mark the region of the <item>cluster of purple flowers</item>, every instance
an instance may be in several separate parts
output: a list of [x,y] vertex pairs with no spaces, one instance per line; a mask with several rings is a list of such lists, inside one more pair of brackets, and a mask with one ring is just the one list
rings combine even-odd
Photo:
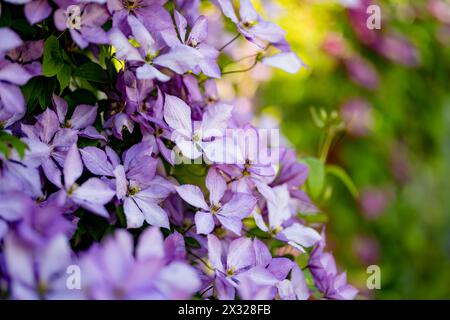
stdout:
[[[24,4],[24,14],[31,26],[43,22],[65,39],[66,55],[76,52],[98,62],[101,49],[108,48],[117,74],[110,86],[96,87],[97,104],[72,103],[69,93],[77,88],[77,81],[70,81],[66,88],[55,89],[44,111],[28,111],[25,98],[20,88],[33,77],[41,74],[47,57],[42,58],[45,38],[26,42],[13,28],[0,28],[0,122],[3,130],[19,139],[28,146],[23,155],[14,148],[0,155],[0,292],[8,297],[18,299],[184,299],[193,297],[227,299],[309,299],[316,284],[315,298],[353,299],[357,291],[346,283],[345,274],[338,274],[331,254],[323,252],[324,237],[299,217],[298,212],[314,214],[315,208],[302,188],[308,176],[308,167],[297,160],[295,152],[283,146],[266,146],[267,151],[277,147],[279,159],[261,162],[258,148],[241,146],[231,161],[222,154],[226,129],[244,129],[259,132],[234,109],[232,101],[220,101],[215,79],[223,77],[218,61],[224,48],[215,48],[208,37],[208,18],[200,14],[199,1],[121,0],[7,0],[15,4]],[[258,14],[249,0],[218,0],[213,2],[242,36],[260,49],[254,61],[295,73],[303,64],[286,42],[284,31]],[[315,245],[308,265],[302,270],[293,258],[273,256],[274,247],[291,246],[296,253],[308,254]],[[176,153],[185,159],[203,158],[208,161],[199,165],[176,164]],[[306,272],[313,277],[309,284],[305,276]]]

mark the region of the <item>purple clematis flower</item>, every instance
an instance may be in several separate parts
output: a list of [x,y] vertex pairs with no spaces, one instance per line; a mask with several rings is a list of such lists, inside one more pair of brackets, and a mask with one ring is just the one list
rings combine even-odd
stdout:
[[237,16],[232,0],[217,0],[225,16],[232,20],[236,25],[240,33],[248,40],[254,43],[260,47],[265,49],[266,43],[277,43],[283,40],[286,32],[277,25],[271,22],[265,21],[255,10],[250,0],[239,0],[239,17]]
[[[52,203],[46,202],[39,205],[28,196],[23,193],[15,191],[0,194],[0,221],[4,221],[10,225],[18,237],[30,245],[42,245],[54,236],[59,234],[63,234],[70,236],[74,228],[71,222],[63,216],[62,208]],[[3,237],[0,234],[0,239]]]
[[22,45],[11,50],[7,54],[8,58],[17,63],[21,64],[32,76],[36,76],[41,74],[42,69],[41,64],[38,60],[42,57],[43,53],[44,40],[38,40],[36,41],[28,41],[23,44]]
[[0,30],[0,38],[3,40],[0,44],[0,60],[3,60],[5,54],[9,51],[22,45],[23,43],[21,39],[17,33],[13,31],[9,28],[1,27]]
[[215,236],[209,233],[208,238],[208,257],[209,263],[214,272],[215,288],[217,292],[217,295],[220,300],[230,300],[234,298],[235,294],[235,289],[238,285],[238,279],[235,277],[245,272],[255,265],[255,254],[252,242],[249,238],[242,237],[232,241],[225,253],[223,249],[223,243]]
[[183,185],[175,187],[180,197],[188,203],[200,209],[195,215],[195,221],[197,233],[202,234],[207,234],[211,233],[215,226],[214,217],[227,229],[240,236],[242,225],[242,219],[248,216],[252,211],[256,204],[256,198],[249,194],[239,193],[234,193],[228,201],[225,200],[226,185],[226,181],[215,168],[210,168],[206,177],[206,187],[209,192],[209,204],[205,199],[199,187],[194,185]]
[[147,229],[141,234],[135,251],[133,247],[133,238],[129,233],[123,230],[119,230],[112,236],[106,239],[102,245],[97,244],[90,248],[89,252],[80,259],[80,263],[83,276],[82,281],[82,288],[90,299],[103,299],[188,299],[200,288],[200,281],[197,272],[190,266],[182,260],[172,260],[167,245],[168,240],[164,241],[160,230],[154,226]]
[[97,139],[106,140],[106,138],[98,132],[96,128],[93,125],[97,117],[98,113],[98,107],[96,104],[95,106],[83,104],[76,106],[70,119],[66,120],[68,108],[67,102],[62,98],[56,95],[53,95],[52,101],[54,108],[55,108],[59,123],[62,128],[69,128],[78,132],[78,136],[91,139]]
[[271,186],[286,184],[289,190],[297,189],[305,183],[308,176],[309,171],[309,167],[305,164],[301,163],[297,161],[296,155],[294,150],[283,147],[280,150],[280,169],[275,180],[271,184]]
[[[272,258],[270,252],[264,243],[256,238],[253,241],[253,246],[255,253],[255,266],[247,271],[238,276],[239,280],[239,286],[238,288],[241,298],[255,300],[253,299],[266,300],[274,299],[277,292],[279,298],[283,300],[305,300],[310,296],[310,292],[306,283],[302,270],[292,261],[287,258]],[[289,279],[287,279],[289,273],[291,274]]]
[[189,24],[193,24],[195,21],[199,16],[199,14],[200,0],[176,0],[174,1],[175,5],[175,8],[181,13],[185,16]]
[[164,107],[164,95],[158,87],[158,92],[156,100],[153,103],[151,116],[145,116],[144,118],[153,123],[153,127],[149,125],[145,122],[141,124],[141,130],[144,137],[143,139],[149,141],[152,145],[154,153],[156,154],[160,153],[164,158],[167,161],[172,165],[175,165],[175,162],[173,158],[171,149],[166,146],[166,142],[170,141],[172,131],[170,127],[165,123],[163,118],[164,116],[163,105]]
[[123,131],[126,130],[131,133],[134,131],[134,122],[129,115],[128,104],[128,90],[129,82],[127,79],[136,77],[130,70],[126,70],[119,73],[117,82],[116,87],[118,94],[114,92],[109,92],[111,103],[111,107],[106,116],[106,120],[103,124],[103,128],[111,130],[113,135],[118,139],[123,140]]
[[28,196],[17,191],[9,191],[11,192],[0,193],[0,242],[6,234],[8,230],[9,224],[15,223],[23,219],[24,215],[32,210],[33,206],[33,202]]
[[358,292],[359,291],[352,286],[347,284],[345,272],[339,274],[337,270],[336,263],[332,254],[324,251],[325,245],[325,230],[322,231],[322,240],[318,243],[316,245],[310,255],[308,266],[313,276],[316,287],[323,293],[325,298],[343,300],[351,300],[355,298]]
[[261,60],[262,63],[267,65],[273,67],[280,69],[288,73],[294,74],[298,72],[301,67],[305,67],[305,65],[298,56],[297,54],[291,51],[285,52],[279,52],[270,56],[264,56]]
[[224,136],[229,119],[231,118],[232,106],[225,104],[216,104],[210,107],[205,111],[201,122],[193,122],[191,116],[191,109],[184,101],[177,97],[166,94],[164,108],[164,118],[167,123],[174,131],[172,135],[172,139],[184,156],[190,159],[195,159],[201,156],[205,152],[206,157],[212,161],[223,161],[226,150],[224,148],[220,138]]
[[283,147],[280,148],[279,170],[276,177],[269,185],[273,187],[280,185],[286,184],[290,193],[291,199],[295,206],[300,212],[309,213],[315,213],[319,211],[314,205],[308,195],[301,188],[305,183],[309,173],[309,167],[305,164],[298,161],[294,150]]
[[118,156],[111,148],[107,147],[105,152],[95,147],[87,147],[81,150],[83,160],[87,168],[94,174],[109,177],[115,179],[109,183],[115,185],[116,195],[119,200],[123,201],[125,214],[128,228],[138,228],[142,226],[145,221],[151,225],[167,228],[169,228],[169,222],[167,214],[159,205],[173,190],[172,184],[163,178],[155,175],[157,161],[151,156],[152,148],[148,142],[140,142],[129,149],[122,155],[123,165],[121,164]]
[[102,28],[102,26],[110,17],[105,7],[101,5],[93,3],[88,4],[80,3],[73,1],[59,0],[60,8],[54,12],[54,16],[55,26],[61,31],[68,29],[74,42],[82,49],[86,48],[90,43],[99,44],[108,44],[109,42],[106,32]]
[[203,58],[199,61],[197,74],[201,70],[207,77],[220,78],[221,76],[221,72],[217,62],[219,51],[205,43],[208,33],[207,20],[205,16],[199,16],[195,21],[190,30],[189,34],[187,34],[187,29],[188,25],[187,20],[175,9],[174,14],[175,24],[178,30],[170,29],[162,33],[162,36],[166,43],[171,47],[178,47],[180,44],[189,46],[196,49]]
[[263,183],[257,183],[257,188],[267,201],[268,217],[269,225],[266,224],[260,212],[256,211],[253,213],[255,220],[257,226],[262,230],[270,233],[276,238],[287,243],[301,251],[304,252],[303,247],[310,247],[317,243],[321,238],[320,234],[312,228],[303,226],[301,223],[296,222],[286,225],[292,218],[290,206],[290,198],[288,189],[286,185],[283,185],[271,188]]
[[295,264],[292,269],[291,274],[290,280],[286,279],[282,281],[277,284],[278,292],[279,295],[282,300],[307,300],[310,295],[310,290],[309,290],[302,270]]
[[[219,299],[228,300],[234,298],[236,290],[252,296],[260,294],[265,295],[274,296],[276,292],[276,284],[280,281],[277,277],[286,277],[291,267],[289,264],[287,271],[283,264],[277,263],[271,263],[271,259],[270,252],[260,250],[260,246],[265,246],[261,243],[253,243],[251,239],[242,237],[234,240],[227,246],[211,233],[208,237],[208,253],[209,265],[214,271],[215,288]],[[226,248],[227,254],[222,250]],[[275,270],[278,266],[280,270]]]
[[286,258],[273,258],[270,252],[265,244],[256,238],[253,241],[253,247],[255,254],[255,266],[239,277],[239,292],[244,299],[256,299],[269,300],[274,298],[277,292],[278,286],[282,284],[295,264],[290,260]]
[[60,234],[53,237],[48,241],[38,246],[33,246],[26,243],[13,233],[9,233],[5,240],[4,250],[6,265],[11,283],[11,294],[14,299],[72,299],[79,298],[79,290],[67,290],[66,283],[67,275],[65,270],[72,264],[71,251],[68,240],[64,235]]
[[75,181],[82,175],[83,169],[83,164],[81,160],[80,154],[76,144],[73,144],[67,153],[63,168],[64,180],[64,184],[59,192],[55,195],[57,203],[63,205],[67,203],[71,204],[75,204],[102,217],[109,217],[109,214],[103,205],[107,204],[114,196],[115,192],[106,184],[97,178],[90,178],[80,186]]
[[156,68],[156,66],[165,67],[179,74],[182,74],[194,68],[202,58],[201,54],[195,49],[186,45],[180,45],[172,47],[167,53],[160,53],[163,46],[159,41],[155,40],[143,24],[133,15],[129,15],[127,20],[132,32],[133,36],[140,46],[137,48],[131,44],[126,36],[118,28],[112,28],[109,32],[109,38],[116,51],[116,55],[119,59],[137,63],[136,73],[137,79],[156,79],[160,81],[167,81],[171,78]]
[[214,150],[214,154],[224,154],[228,158],[224,161],[218,161],[220,169],[224,171],[233,181],[230,185],[230,189],[240,192],[251,193],[255,188],[255,184],[259,182],[266,183],[270,183],[276,176],[276,172],[278,159],[274,155],[272,148],[267,146],[266,141],[259,135],[259,131],[248,123],[243,128],[239,128],[230,131],[233,138],[225,137],[226,144],[224,148],[217,143],[216,144],[226,151]]
[[48,107],[43,113],[36,117],[37,121],[33,126],[22,124],[21,129],[26,136],[23,140],[31,147],[27,154],[37,160],[42,167],[45,175],[52,183],[59,187],[62,187],[61,176],[61,168],[63,167],[67,152],[72,145],[77,142],[78,137],[76,129],[62,128],[61,129],[57,114]]
[[38,198],[43,197],[42,184],[38,168],[41,163],[39,158],[37,159],[30,157],[28,152],[34,153],[34,151],[40,147],[33,144],[28,145],[29,150],[26,152],[24,160],[20,158],[15,148],[7,158],[3,153],[0,153],[0,193],[4,193],[12,191],[20,191],[34,198]]
[[28,154],[32,157],[41,159],[43,170],[48,179],[57,186],[61,187],[61,171],[57,165],[62,167],[64,162],[67,151],[73,144],[77,142],[78,136],[94,139],[100,139],[105,140],[104,136],[100,135],[92,125],[97,117],[97,106],[85,105],[78,105],[75,109],[70,119],[65,120],[68,108],[67,102],[54,94],[52,102],[55,108],[56,112],[48,108],[41,114],[36,117],[37,121],[33,126],[22,124],[21,126],[22,132],[27,136],[23,140],[32,147]]
[[119,28],[127,37],[132,32],[128,24],[127,20],[129,16],[133,16],[143,24],[148,30],[157,35],[161,32],[167,29],[173,28],[170,13],[163,7],[167,0],[107,0],[107,7],[110,13],[112,14],[113,26]]
[[0,121],[3,127],[7,127],[24,116],[25,110],[25,100],[19,86],[26,84],[33,75],[18,63],[14,63],[8,60],[4,59],[5,54],[10,50],[20,46],[22,42],[18,35],[8,28],[0,28],[0,38],[2,39],[0,47]]
[[47,0],[4,0],[8,2],[15,4],[25,4],[24,11],[26,17],[28,21],[32,25],[45,19],[52,13],[52,9]]

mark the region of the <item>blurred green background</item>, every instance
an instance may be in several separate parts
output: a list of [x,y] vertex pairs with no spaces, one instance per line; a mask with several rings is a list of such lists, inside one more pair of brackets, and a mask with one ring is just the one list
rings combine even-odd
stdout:
[[[287,36],[292,46],[308,67],[295,76],[276,70],[271,78],[257,89],[262,113],[274,114],[278,117],[284,134],[295,146],[300,156],[319,156],[326,136],[333,137],[327,153],[326,163],[340,166],[348,173],[360,193],[354,197],[341,180],[330,174],[326,174],[326,184],[322,192],[314,198],[328,218],[327,234],[329,243],[341,268],[347,269],[349,281],[361,290],[361,297],[383,299],[450,298],[450,42],[450,1],[361,1],[367,4],[378,4],[381,9],[381,30],[369,30],[365,24],[368,13],[359,9],[345,7],[337,1],[278,0],[269,2],[259,1],[267,15],[276,20],[287,32]],[[329,115],[335,110],[344,126],[344,130],[331,126],[319,128],[312,119],[311,108],[316,111],[316,117],[325,112]],[[366,290],[366,266],[377,263],[381,269],[381,290]]]

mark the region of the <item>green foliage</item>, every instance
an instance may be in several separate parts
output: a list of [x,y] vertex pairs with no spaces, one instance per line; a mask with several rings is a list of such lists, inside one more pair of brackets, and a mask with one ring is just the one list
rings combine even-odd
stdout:
[[323,162],[316,158],[306,158],[301,160],[309,167],[309,174],[307,180],[307,188],[310,195],[314,198],[318,198],[321,194],[323,190],[325,181],[325,168]]
[[52,77],[56,75],[60,72],[64,65],[63,53],[60,47],[58,39],[54,36],[50,36],[44,43],[44,48],[42,68],[42,74],[47,77]]
[[25,98],[28,107],[28,111],[31,113],[38,104],[43,110],[49,105],[51,101],[52,95],[57,86],[56,77],[47,78],[42,76],[38,76],[33,78],[25,85],[21,88]]
[[69,85],[72,73],[72,69],[71,69],[70,65],[64,64],[64,65],[56,75],[58,80],[60,89],[59,92],[61,94],[65,88]]
[[204,192],[206,189],[204,183],[207,171],[207,167],[201,164],[181,164],[172,168],[173,171],[172,174],[177,177],[178,181],[182,184],[192,184],[200,186]]
[[344,169],[336,165],[325,165],[325,170],[327,174],[335,176],[337,178],[344,184],[355,199],[359,197],[359,192],[352,179]]
[[12,150],[16,150],[20,158],[23,158],[25,154],[27,147],[26,143],[25,143],[18,138],[6,132],[2,131],[0,133],[0,153],[2,153],[7,159],[11,154]]
[[80,66],[73,71],[73,76],[81,78],[85,80],[102,83],[106,83],[110,82],[110,80],[106,71],[99,65],[95,63],[91,62],[88,62]]

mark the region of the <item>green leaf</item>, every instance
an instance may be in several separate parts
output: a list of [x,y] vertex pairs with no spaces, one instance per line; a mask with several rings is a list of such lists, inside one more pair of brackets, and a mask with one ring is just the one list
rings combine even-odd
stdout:
[[8,146],[4,141],[0,140],[0,153],[2,153],[6,158],[10,156],[9,155],[10,150]]
[[116,209],[116,213],[118,220],[119,223],[122,227],[126,227],[126,218],[124,212],[123,206],[117,206]]
[[346,171],[342,168],[338,166],[334,165],[327,165],[326,168],[326,173],[334,176],[340,180],[346,187],[352,195],[354,198],[358,198],[359,194],[359,192],[353,181]]
[[53,93],[55,90],[57,85],[57,81],[55,77],[54,77],[47,79],[45,86],[41,82],[41,86],[44,86],[44,88],[42,88],[42,91],[38,98],[39,103],[42,109],[44,109],[50,105]]
[[314,214],[300,214],[299,216],[309,224],[319,223],[322,224],[328,222],[328,217],[326,214],[322,213],[318,213]]
[[44,49],[42,69],[42,74],[47,77],[51,77],[56,75],[63,67],[64,63],[62,51],[60,48],[58,39],[54,36],[50,36],[44,43]]
[[32,112],[38,103],[44,110],[50,103],[51,99],[56,86],[56,78],[47,78],[42,76],[38,76],[33,78],[25,85],[21,88],[27,103],[28,111]]
[[60,86],[60,94],[62,93],[65,88],[69,85],[70,80],[72,71],[70,66],[66,64],[65,64],[62,69],[58,72],[56,76]]
[[199,242],[194,238],[190,237],[185,237],[185,242],[188,247],[196,249],[201,248],[201,246]]
[[69,107],[72,111],[77,105],[84,104],[95,105],[97,101],[97,99],[95,95],[91,92],[87,90],[81,89],[77,89],[77,90],[69,92],[68,94],[64,96],[64,99],[68,102],[69,106]]
[[173,167],[173,174],[176,178],[181,184],[193,184],[199,186],[205,193],[206,189],[204,183],[207,171],[206,165],[198,164],[181,164]]
[[0,27],[7,27],[11,26],[12,22],[12,19],[11,12],[8,5],[2,3],[2,5],[0,17]]
[[18,138],[6,132],[0,132],[0,150],[4,155],[8,157],[10,152],[11,147],[12,148],[16,150],[21,158],[23,158],[25,154],[25,150],[28,148],[27,144],[22,141]]
[[309,168],[309,173],[307,181],[307,185],[309,192],[312,197],[317,199],[321,194],[324,187],[325,179],[325,170],[324,165],[319,159],[315,158],[306,158],[302,160]]
[[74,76],[87,80],[95,82],[103,83],[107,83],[109,82],[109,78],[107,72],[99,65],[95,63],[91,62],[87,62],[78,68],[74,70],[73,75]]

